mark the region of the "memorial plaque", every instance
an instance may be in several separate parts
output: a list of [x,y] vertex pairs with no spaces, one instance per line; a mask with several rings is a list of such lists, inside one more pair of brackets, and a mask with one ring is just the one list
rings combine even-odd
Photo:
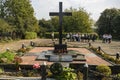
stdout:
[[71,55],[66,55],[62,56],[62,57],[61,61],[68,62],[74,61],[73,60],[73,59]]
[[49,61],[54,62],[69,62],[73,61],[73,59],[71,55],[51,55],[49,59]]
[[49,61],[54,62],[58,62],[59,60],[59,56],[57,55],[51,55],[49,59]]

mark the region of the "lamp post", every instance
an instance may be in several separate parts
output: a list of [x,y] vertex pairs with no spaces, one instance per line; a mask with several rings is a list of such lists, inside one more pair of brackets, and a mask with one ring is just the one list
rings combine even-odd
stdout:
[[89,64],[85,63],[84,68],[84,73],[83,80],[88,80],[88,65]]

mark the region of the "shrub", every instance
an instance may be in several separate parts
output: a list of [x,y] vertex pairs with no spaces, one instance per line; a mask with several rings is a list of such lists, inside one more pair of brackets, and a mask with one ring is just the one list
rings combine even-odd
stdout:
[[27,52],[26,48],[20,48],[20,50],[19,48],[17,52],[27,53],[25,52]]
[[110,67],[109,67],[105,65],[98,65],[96,68],[96,70],[104,75],[109,76],[111,74],[111,70]]
[[118,74],[117,75],[118,80],[120,79],[120,73]]
[[77,76],[77,74],[73,72],[72,73],[73,69],[69,68],[65,68],[67,67],[63,68],[63,71],[61,75],[57,76],[57,80],[76,80]]
[[37,33],[35,32],[26,32],[25,35],[25,39],[33,39],[37,38]]
[[120,64],[120,60],[114,58],[105,53],[101,52],[103,51],[98,51],[97,48],[91,47],[90,49],[94,51],[95,51],[95,53],[101,56],[101,57],[110,61],[117,64]]
[[9,63],[13,62],[15,54],[16,53],[14,53],[10,51],[5,51],[7,52],[0,53],[0,63]]
[[80,70],[77,74],[78,78],[78,80],[83,80],[83,73],[81,73]]
[[3,73],[4,71],[4,69],[0,67],[0,73]]
[[21,63],[22,62],[22,58],[18,56],[15,56],[14,58],[14,62],[17,63]]
[[21,57],[23,54],[21,53],[25,53],[31,49],[33,48],[29,46],[25,48],[21,48],[17,50],[19,56],[19,53]]

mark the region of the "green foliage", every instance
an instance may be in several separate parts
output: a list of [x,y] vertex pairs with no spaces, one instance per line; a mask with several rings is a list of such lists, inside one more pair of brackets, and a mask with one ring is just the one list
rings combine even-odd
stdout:
[[78,80],[83,80],[83,74],[79,71],[77,74]]
[[25,35],[25,39],[33,39],[37,38],[37,33],[35,32],[26,32]]
[[99,55],[104,59],[106,59],[114,63],[119,64],[120,64],[120,60],[116,59],[105,53],[101,51],[98,51],[98,49],[93,47],[89,48],[94,51],[95,51],[95,53]]
[[105,65],[98,65],[96,68],[96,70],[104,75],[108,76],[112,73],[110,67],[109,67]]
[[41,19],[43,20],[39,20],[40,29],[41,27],[43,31],[40,32],[46,31],[47,32],[51,32],[55,30],[53,29],[55,29],[50,20],[49,20]]
[[[66,32],[75,32],[88,33],[92,32],[92,27],[91,29],[92,23],[92,19],[90,19],[89,14],[83,9],[79,9],[79,10],[71,8],[70,9],[66,9],[65,12],[72,12],[72,16],[64,16],[63,19],[63,26],[62,24],[63,28],[63,31]],[[59,29],[59,18],[57,17],[52,17],[51,21],[53,26],[54,26],[56,30],[54,31],[58,31]]]
[[62,75],[61,73],[58,77],[57,75],[56,78],[58,80],[76,80],[77,76],[76,73],[72,72],[74,71],[74,69],[68,68],[63,68],[63,70]]
[[[30,0],[5,0],[2,2],[3,8],[3,10],[4,14],[2,14],[3,16],[2,18],[6,21],[12,26],[14,26],[15,30],[13,31],[18,33],[16,34],[20,34],[16,36],[22,38],[23,38],[24,35],[26,31],[31,32],[29,31],[35,32],[39,32],[38,22],[37,21],[35,17],[34,16],[34,11],[30,3]],[[1,6],[0,8],[1,10]]]
[[0,20],[0,32],[3,33],[11,32],[12,30],[12,28],[5,20],[1,19]]
[[[63,18],[63,22],[62,26],[63,32],[75,32],[88,33],[92,32],[92,28],[91,27],[93,23],[92,19],[90,17],[89,13],[88,13],[83,9],[80,8],[79,10],[70,8],[71,9],[66,9],[65,12],[72,12],[72,16],[67,16],[69,17],[65,16]],[[51,17],[51,20],[44,20],[46,19],[39,20],[39,24],[43,30],[43,31],[50,32],[54,32],[52,31],[57,32],[59,31],[59,17],[57,16],[53,16],[55,17]]]
[[92,27],[91,29],[92,23],[92,19],[90,19],[89,13],[86,12],[83,8],[79,8],[79,10],[71,8],[69,9],[64,10],[67,12],[72,12],[72,16],[70,17],[71,16],[66,16],[63,18],[64,22],[63,23],[64,31],[67,32],[75,32],[88,33],[92,32]]
[[27,53],[25,52],[27,52],[26,48],[20,48],[20,50],[19,48],[17,52]]
[[5,51],[7,52],[0,53],[0,63],[12,63],[14,59],[15,53],[9,51]]
[[1,38],[0,36],[0,41],[7,42],[11,40],[12,40],[10,36],[11,36],[11,33],[14,29],[14,27],[10,26],[5,20],[1,19],[0,20],[0,32]]
[[117,78],[120,79],[120,72],[118,75],[117,73]]
[[23,56],[24,54],[25,53],[32,49],[32,47],[30,46],[26,46],[28,47],[18,49],[17,52],[17,54],[15,55],[19,56]]
[[61,64],[62,63],[53,63],[50,67],[50,71],[51,71],[53,75],[54,73],[54,76],[59,75],[63,72],[63,68]]
[[4,69],[0,67],[0,73],[3,73],[4,71]]
[[120,39],[120,35],[119,37],[120,33],[119,34],[120,30],[120,27],[119,29],[120,22],[119,24],[120,20],[120,9],[112,8],[110,9],[106,9],[104,10],[96,23],[97,28],[98,26],[97,31],[99,35],[102,35],[106,33],[109,33],[113,35],[113,39],[114,38]]
[[14,62],[17,63],[21,63],[22,62],[22,58],[18,56],[15,56],[14,58]]

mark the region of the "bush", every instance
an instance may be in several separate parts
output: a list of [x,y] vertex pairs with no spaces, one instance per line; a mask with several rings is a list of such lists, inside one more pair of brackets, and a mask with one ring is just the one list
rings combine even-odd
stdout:
[[56,80],[76,80],[77,76],[77,74],[73,72],[74,70],[70,68],[65,68],[67,67],[63,68],[63,70],[62,74],[61,74],[58,76],[56,76]]
[[20,55],[20,56],[24,55],[21,53],[25,53],[31,49],[33,48],[29,46],[27,47],[18,49],[17,52],[19,53],[17,55],[21,54]]
[[109,67],[105,65],[98,65],[96,68],[96,70],[104,75],[108,76],[112,73],[110,67]]
[[14,53],[10,51],[5,51],[7,52],[0,53],[0,63],[9,63],[13,62],[15,54],[16,53]]
[[97,48],[95,48],[91,47],[90,49],[94,51],[95,51],[95,53],[101,56],[101,57],[110,61],[117,64],[120,64],[120,60],[114,58],[105,53],[101,52],[103,51],[98,51]]
[[22,62],[22,58],[18,56],[15,56],[14,59],[14,63],[21,63]]
[[26,48],[20,48],[20,50],[19,48],[17,52],[20,53],[18,52],[26,53],[27,52]]
[[25,39],[33,39],[37,38],[37,33],[35,32],[26,32],[25,35]]
[[3,73],[4,71],[4,69],[0,67],[0,73]]

